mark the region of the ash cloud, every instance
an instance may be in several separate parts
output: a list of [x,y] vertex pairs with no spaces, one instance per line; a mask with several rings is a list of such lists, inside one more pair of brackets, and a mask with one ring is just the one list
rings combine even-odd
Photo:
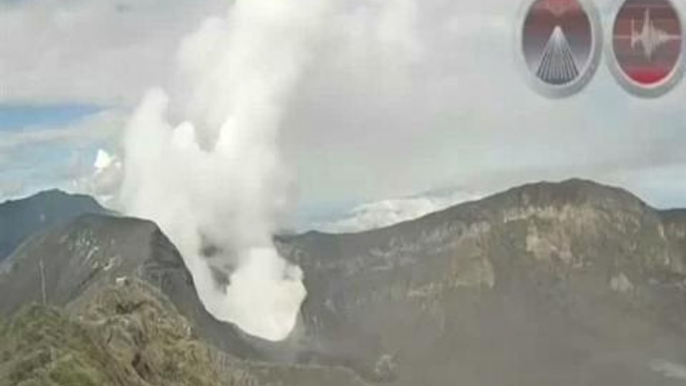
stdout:
[[306,66],[326,11],[326,2],[305,0],[295,3],[284,0],[239,0],[231,8],[227,16],[207,18],[199,30],[184,39],[178,54],[177,73],[171,93],[162,89],[155,89],[148,92],[132,118],[125,136],[125,163],[121,199],[128,213],[156,221],[178,247],[195,280],[199,295],[208,311],[220,320],[233,323],[249,334],[272,341],[285,340],[295,326],[300,306],[306,295],[301,270],[280,257],[272,242],[276,218],[286,205],[287,180],[279,156],[277,142],[284,109]]

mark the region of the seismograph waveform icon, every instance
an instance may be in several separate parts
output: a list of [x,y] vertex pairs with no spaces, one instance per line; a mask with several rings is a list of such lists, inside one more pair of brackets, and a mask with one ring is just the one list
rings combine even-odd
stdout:
[[671,0],[625,0],[618,9],[615,18],[612,34],[612,41],[610,61],[612,71],[622,86],[629,91],[639,96],[654,97],[661,95],[675,86],[676,82],[681,76],[680,64],[682,53],[683,32],[679,15]]
[[669,42],[682,39],[679,35],[673,35],[668,32],[657,27],[651,17],[650,8],[646,8],[643,20],[643,23],[639,30],[636,29],[636,23],[635,19],[631,19],[631,35],[630,37],[632,49],[636,50],[639,43],[642,47],[644,56],[648,61],[652,62],[654,55],[658,49]]
[[554,85],[562,85],[567,84],[573,81],[579,76],[579,72],[577,64],[568,41],[561,27],[556,26],[545,47],[536,75],[545,82]]

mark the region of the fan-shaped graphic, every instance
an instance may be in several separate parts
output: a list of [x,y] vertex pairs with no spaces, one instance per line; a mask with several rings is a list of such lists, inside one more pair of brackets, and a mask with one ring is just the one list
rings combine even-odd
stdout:
[[594,48],[594,33],[597,29],[597,24],[591,25],[591,16],[587,13],[586,4],[583,0],[534,0],[529,8],[525,18],[522,33],[522,47],[525,63],[534,80],[534,86],[539,90],[550,96],[566,96],[578,90],[591,78],[583,76],[596,67],[591,63],[596,63],[597,52]]
[[539,78],[548,83],[556,85],[561,85],[571,82],[579,76],[579,72],[572,51],[561,27],[557,26],[554,30],[545,48],[542,59],[536,74]]

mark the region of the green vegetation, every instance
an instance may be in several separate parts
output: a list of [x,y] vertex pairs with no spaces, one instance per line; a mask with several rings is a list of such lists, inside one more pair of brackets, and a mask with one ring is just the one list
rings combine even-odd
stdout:
[[0,386],[187,386],[218,386],[220,377],[213,364],[214,350],[190,337],[190,329],[182,318],[172,310],[166,310],[144,284],[136,284],[126,288],[112,288],[101,291],[73,316],[63,311],[36,305],[29,306],[0,328]]
[[117,366],[112,366],[112,359],[93,336],[88,329],[64,316],[59,311],[34,305],[24,310],[11,321],[2,327],[1,334],[3,338],[0,344],[0,385],[63,385],[67,386],[116,385],[112,372]]

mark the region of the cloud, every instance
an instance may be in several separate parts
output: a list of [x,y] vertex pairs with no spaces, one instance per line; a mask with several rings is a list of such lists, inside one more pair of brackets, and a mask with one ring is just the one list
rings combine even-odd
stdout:
[[38,190],[56,187],[76,191],[74,181],[83,179],[93,173],[92,163],[98,148],[104,146],[111,147],[116,150],[119,137],[127,119],[127,111],[119,109],[105,110],[65,125],[49,126],[44,125],[25,127],[20,130],[0,132],[0,184],[17,187],[0,192],[0,196],[4,197],[10,192],[12,196],[29,194]]
[[185,0],[172,2],[160,0],[121,1],[117,0],[90,1],[82,0],[37,0],[5,3],[0,3],[0,78],[4,80],[0,92],[0,102],[21,101],[48,103],[87,102],[108,105],[125,104],[132,105],[151,84],[160,84],[168,75],[168,67],[164,65],[174,54],[178,40],[206,15],[217,11],[221,3],[207,0]]
[[437,192],[430,192],[415,196],[377,201],[360,205],[332,220],[311,225],[316,230],[333,233],[352,233],[384,227],[421,217],[430,213],[437,212],[461,203],[480,199],[483,195],[460,189],[453,189]]
[[29,147],[54,143],[76,147],[82,147],[95,142],[116,136],[122,128],[125,121],[125,116],[121,111],[113,110],[106,110],[65,125],[51,126],[31,126],[13,131],[6,131],[2,133],[2,141],[0,141],[0,154],[11,153]]
[[119,156],[108,153],[105,149],[98,148],[92,164],[93,165],[83,164],[81,159],[77,159],[75,165],[71,168],[74,172],[71,178],[71,189],[77,192],[90,195],[98,200],[103,206],[116,211],[122,210],[118,197],[123,179],[124,168],[123,163]]
[[673,363],[665,360],[655,360],[650,363],[651,370],[661,373],[664,377],[680,380],[686,380],[686,366],[678,364]]
[[[529,87],[517,62],[516,23],[525,2],[505,0],[352,0],[335,2],[335,13],[321,32],[322,47],[311,54],[313,63],[288,105],[279,139],[285,160],[297,180],[298,214],[347,203],[361,204],[457,184],[488,192],[528,181],[579,176],[623,184],[646,195],[647,200],[663,205],[676,204],[682,188],[684,156],[681,148],[686,140],[682,116],[686,87],[683,82],[667,95],[655,100],[643,100],[627,94],[615,81],[604,63],[586,89],[571,98],[552,101],[538,95]],[[118,1],[40,0],[0,5],[0,77],[3,81],[0,101],[73,101],[132,107],[150,85],[164,84],[174,74],[165,63],[174,57],[178,39],[209,14],[216,14],[225,2],[144,0],[120,5]],[[595,1],[607,29],[615,1]]]
[[[603,64],[587,88],[573,97],[562,100],[550,100],[539,95],[529,87],[517,61],[516,31],[521,2],[501,1],[474,2],[430,0],[418,2],[412,29],[407,33],[414,36],[422,56],[408,62],[404,51],[363,50],[368,56],[351,56],[342,47],[376,44],[372,33],[365,35],[357,30],[334,37],[344,43],[330,43],[331,52],[324,52],[289,114],[289,123],[284,140],[290,162],[296,166],[302,201],[321,204],[345,201],[367,202],[458,183],[487,191],[503,189],[510,185],[543,179],[561,179],[578,176],[608,181],[617,180],[616,175],[630,171],[640,172],[646,182],[655,168],[683,162],[681,147],[686,141],[683,119],[677,118],[683,109],[684,83],[659,100],[642,100],[628,94],[618,85]],[[662,189],[674,191],[682,179],[664,180]],[[607,18],[608,1],[599,5]]]
[[26,105],[6,105],[0,104],[0,130],[5,131],[20,129],[30,126],[52,125],[55,126],[64,125],[75,121],[103,110],[102,107],[90,105]]
[[[248,334],[272,341],[280,341],[287,338],[295,327],[306,293],[301,270],[280,256],[273,243],[277,214],[284,209],[287,177],[283,174],[277,139],[280,133],[283,115],[301,78],[306,75],[311,53],[328,14],[328,2],[319,0],[238,0],[225,16],[207,18],[197,31],[183,39],[177,61],[168,63],[170,67],[178,66],[177,88],[151,89],[137,109],[127,129],[125,138],[124,177],[121,196],[126,213],[155,221],[177,246],[194,278],[199,297],[209,312],[219,320],[233,323]],[[176,117],[180,122],[175,124],[169,117]]]
[[18,181],[0,181],[0,201],[3,201],[11,199],[20,197],[23,193],[25,189],[24,185]]

